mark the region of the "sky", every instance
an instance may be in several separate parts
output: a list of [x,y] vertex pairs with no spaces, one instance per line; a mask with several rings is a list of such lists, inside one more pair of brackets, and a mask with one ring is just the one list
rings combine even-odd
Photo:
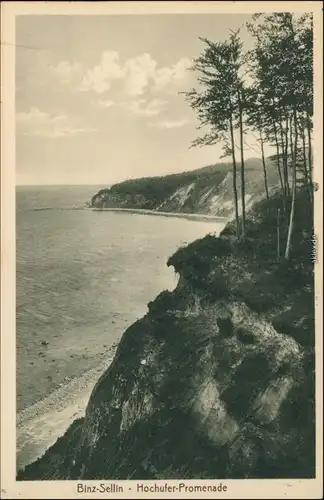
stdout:
[[[251,15],[210,14],[160,15],[108,15],[94,16],[59,15],[17,16],[16,22],[16,184],[110,184],[130,178],[159,175],[190,170],[218,162],[221,155],[221,147],[217,145],[200,148],[190,148],[191,143],[203,132],[197,130],[197,116],[179,92],[188,91],[197,84],[197,74],[188,70],[194,57],[198,56],[204,46],[198,37],[206,37],[214,41],[227,39],[230,31],[241,27],[241,36],[247,50],[253,44],[244,24],[251,19]],[[247,135],[246,157],[256,157],[260,154],[254,139]]]

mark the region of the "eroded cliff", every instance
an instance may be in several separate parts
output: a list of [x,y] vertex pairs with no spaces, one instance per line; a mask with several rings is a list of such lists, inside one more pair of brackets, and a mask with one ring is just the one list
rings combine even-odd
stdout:
[[[91,206],[97,208],[127,208],[146,209],[167,212],[195,213],[229,217],[234,211],[232,165],[224,163],[210,166],[187,172],[159,177],[144,178],[125,181],[102,190],[95,194],[91,201]],[[248,159],[245,166],[245,199],[247,209],[264,196],[264,178],[260,160]],[[279,179],[277,168],[274,162],[267,159],[267,181],[270,189],[278,185]],[[240,199],[240,179],[237,179],[237,187]]]
[[[148,313],[124,332],[113,362],[94,387],[84,418],[76,421],[43,457],[18,474],[18,479],[88,479],[239,478],[314,477],[314,296],[311,248],[312,226],[302,193],[298,196],[292,260],[288,263],[277,258],[276,226],[274,222],[281,199],[275,194],[269,208],[263,201],[250,212],[246,240],[238,242],[233,236],[233,223],[229,224],[220,237],[207,236],[176,252],[167,262],[179,275],[178,287],[172,292],[164,291],[148,306]],[[287,237],[283,229],[281,236],[281,247]]]

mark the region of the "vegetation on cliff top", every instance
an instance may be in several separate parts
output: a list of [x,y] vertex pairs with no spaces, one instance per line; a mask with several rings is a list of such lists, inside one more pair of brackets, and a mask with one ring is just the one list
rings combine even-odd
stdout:
[[236,239],[235,220],[228,223],[219,237],[209,235],[183,248],[179,248],[167,262],[187,281],[200,289],[202,294],[208,299],[214,300],[216,296],[229,295],[234,298],[240,298],[254,310],[268,315],[269,320],[281,331],[291,335],[301,344],[307,346],[314,346],[314,268],[313,245],[313,221],[307,201],[309,195],[303,190],[298,190],[296,198],[296,224],[292,241],[292,251],[289,262],[284,257],[284,251],[289,225],[283,225],[283,229],[278,236],[276,223],[277,209],[282,203],[282,195],[279,191],[273,194],[269,200],[263,200],[250,211],[246,220],[246,234],[244,239]]
[[[188,185],[194,182],[196,190],[200,192],[211,187],[220,185],[223,180],[232,167],[232,163],[220,163],[191,171],[187,171],[171,175],[132,179],[118,183],[108,188],[101,190],[92,197],[91,206],[102,207],[112,205],[117,202],[122,203],[127,202],[127,205],[145,209],[155,209],[169,198],[180,188]],[[260,168],[260,161],[256,159],[248,159],[245,170],[249,171],[258,172]]]

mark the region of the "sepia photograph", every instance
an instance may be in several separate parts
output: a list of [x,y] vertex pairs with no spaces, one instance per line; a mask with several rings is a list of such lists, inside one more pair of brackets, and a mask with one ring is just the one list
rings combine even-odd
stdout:
[[16,484],[74,481],[74,495],[130,493],[122,481],[135,481],[137,498],[153,498],[154,494],[230,496],[230,480],[318,480],[322,459],[317,447],[316,385],[318,309],[320,289],[315,290],[321,231],[315,210],[323,191],[317,171],[322,169],[315,140],[314,2],[300,2],[300,9],[261,9],[267,2],[255,3],[255,8],[204,12],[159,12],[140,11],[115,13],[79,13],[71,1],[69,13],[37,12],[14,16],[14,58],[12,65],[14,114],[13,218],[14,244],[14,332],[1,327],[3,337],[10,336],[15,344],[12,386]]

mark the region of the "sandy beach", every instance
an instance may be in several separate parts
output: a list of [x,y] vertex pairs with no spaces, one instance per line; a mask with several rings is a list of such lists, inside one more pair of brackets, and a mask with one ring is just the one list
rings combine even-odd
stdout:
[[189,213],[167,212],[158,211],[154,210],[136,209],[130,208],[92,208],[86,208],[86,210],[99,211],[122,212],[133,214],[138,214],[147,215],[168,217],[181,218],[189,220],[209,222],[226,222],[228,219],[228,217],[224,217],[212,215],[205,214]]
[[105,359],[99,363],[97,367],[86,372],[79,377],[74,378],[54,391],[49,396],[26,408],[17,414],[17,468],[21,469],[44,454],[47,449],[54,444],[57,439],[63,435],[69,426],[74,420],[83,416],[92,390],[96,382],[102,373],[108,368],[112,361],[118,345],[113,345],[106,353]]

